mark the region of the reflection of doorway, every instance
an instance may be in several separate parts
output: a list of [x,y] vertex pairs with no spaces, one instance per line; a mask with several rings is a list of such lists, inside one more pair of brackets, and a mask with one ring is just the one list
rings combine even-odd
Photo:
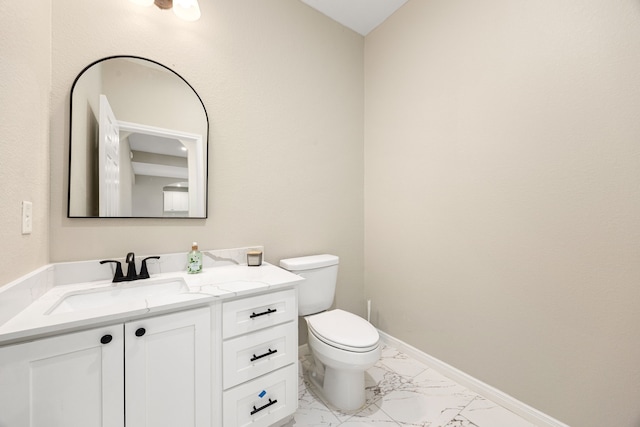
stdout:
[[[129,134],[122,132],[120,137],[127,141],[131,151],[131,168],[133,176],[132,195],[132,213],[134,217],[181,216],[189,216],[188,189],[188,158],[187,148],[180,141],[176,139],[138,133]],[[181,203],[177,209],[177,204],[171,203],[170,206],[176,205],[176,208],[167,209],[167,201],[172,198],[165,193],[165,187],[170,186],[175,183],[176,179],[183,183],[179,187]]]
[[[189,216],[188,189],[188,155],[186,146],[176,139],[138,133],[129,134],[122,132],[121,137],[125,139],[131,151],[131,169],[133,177],[132,194],[132,212],[134,217]],[[167,197],[164,188],[173,184],[178,180],[183,181],[180,209],[167,209]]]
[[[205,189],[204,144],[201,136],[177,131],[122,121],[119,124],[121,138],[127,138],[132,152],[131,169],[134,185],[132,192],[133,198],[133,216],[152,217],[169,216],[196,217],[205,215]],[[177,179],[183,181],[188,195],[188,210],[166,213],[163,204],[163,187],[175,183]]]

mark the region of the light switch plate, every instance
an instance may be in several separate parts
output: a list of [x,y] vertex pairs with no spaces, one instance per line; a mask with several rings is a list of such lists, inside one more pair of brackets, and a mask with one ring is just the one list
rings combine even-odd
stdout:
[[28,201],[22,201],[22,234],[31,234],[32,230],[32,202]]

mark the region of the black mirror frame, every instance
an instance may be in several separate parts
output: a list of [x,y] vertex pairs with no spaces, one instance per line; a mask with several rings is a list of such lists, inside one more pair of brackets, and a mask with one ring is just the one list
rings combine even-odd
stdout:
[[[209,170],[209,135],[210,127],[208,113],[201,97],[191,84],[179,74],[170,68],[159,62],[143,57],[132,55],[113,55],[96,60],[85,67],[82,70],[75,78],[70,91],[69,110],[69,153],[68,160],[69,164],[67,178],[68,182],[67,189],[67,218],[74,219],[78,218],[89,219],[188,219],[204,219],[208,218],[208,202],[209,184],[208,180]],[[179,217],[170,216],[166,217],[159,216],[155,217],[137,216],[121,217],[93,216],[72,216],[70,212],[71,204],[71,181],[73,126],[73,95],[76,85],[85,72],[98,63],[113,59],[120,59],[118,58],[133,59],[147,61],[161,67],[170,72],[182,80],[194,93],[202,106],[205,115],[206,123],[206,159],[204,174],[205,183],[204,200],[205,207],[204,216],[192,217],[185,216]]]

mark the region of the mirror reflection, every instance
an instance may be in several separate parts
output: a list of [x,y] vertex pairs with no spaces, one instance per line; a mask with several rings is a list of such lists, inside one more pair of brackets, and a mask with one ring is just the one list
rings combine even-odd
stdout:
[[71,91],[70,157],[68,217],[143,217],[207,218],[207,175],[208,117],[201,99],[193,89],[181,76],[159,63],[138,57],[120,56],[99,60],[85,68],[76,78]]

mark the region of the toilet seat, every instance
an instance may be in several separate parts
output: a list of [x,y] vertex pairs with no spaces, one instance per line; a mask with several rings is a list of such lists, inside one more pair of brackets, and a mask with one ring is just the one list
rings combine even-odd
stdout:
[[379,343],[379,335],[376,329],[368,322],[362,318],[354,314],[338,309],[333,310],[310,316],[306,318],[310,332],[314,334],[318,339],[331,346],[344,350],[354,352],[367,352],[375,349]]

